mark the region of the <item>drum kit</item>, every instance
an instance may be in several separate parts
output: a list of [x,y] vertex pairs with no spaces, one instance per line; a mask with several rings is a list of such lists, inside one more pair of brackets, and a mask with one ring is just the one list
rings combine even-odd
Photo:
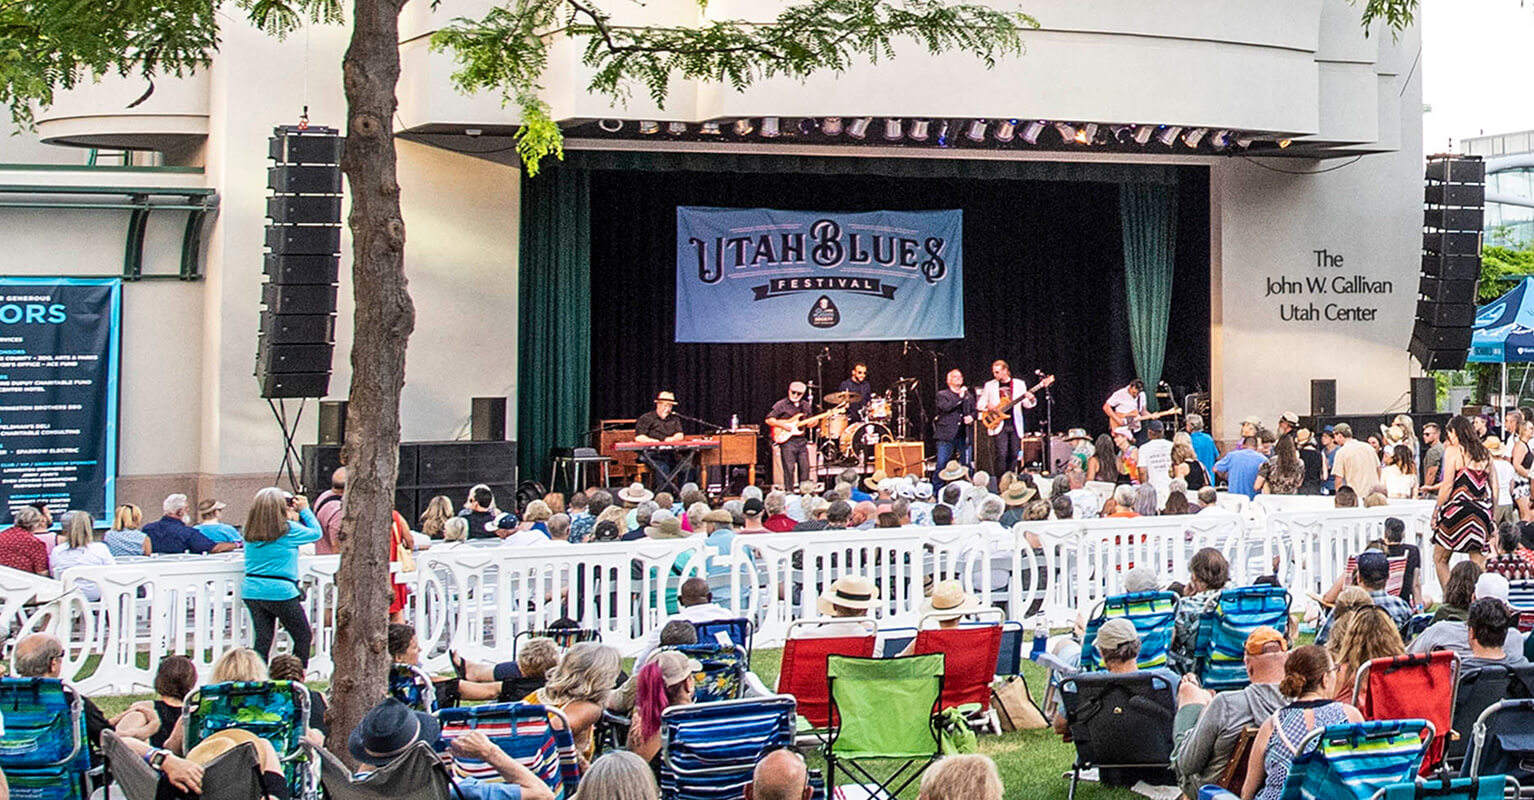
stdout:
[[[878,444],[906,439],[908,394],[919,381],[911,378],[900,378],[891,391],[871,396],[856,414],[850,415],[844,410],[831,415],[821,421],[818,428],[819,438],[818,451],[825,465],[863,465],[874,459]],[[822,400],[827,407],[854,404],[865,399],[856,392],[842,391],[825,395]]]

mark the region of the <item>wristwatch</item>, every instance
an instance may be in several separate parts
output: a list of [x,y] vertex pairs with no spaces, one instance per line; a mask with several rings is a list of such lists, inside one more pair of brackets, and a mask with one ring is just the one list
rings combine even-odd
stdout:
[[170,751],[163,749],[154,749],[147,754],[145,759],[149,766],[158,771],[163,771],[163,763],[170,756]]

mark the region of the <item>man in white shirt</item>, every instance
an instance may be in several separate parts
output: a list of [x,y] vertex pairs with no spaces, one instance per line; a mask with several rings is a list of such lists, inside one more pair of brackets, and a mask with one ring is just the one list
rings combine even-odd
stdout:
[[1159,420],[1152,420],[1145,426],[1148,430],[1147,441],[1138,447],[1137,464],[1140,480],[1153,486],[1157,490],[1158,505],[1164,506],[1169,494],[1172,443],[1164,437],[1164,424]]
[[[694,577],[683,582],[678,591],[679,611],[668,618],[666,622],[680,620],[692,623],[707,622],[735,618],[739,616],[728,609],[713,602],[713,597],[706,580],[702,578]],[[659,647],[661,630],[665,622],[651,628],[645,639],[643,648],[636,657],[634,663],[643,665],[652,651]]]
[[1103,405],[1102,410],[1108,417],[1114,433],[1123,432],[1134,438],[1137,444],[1142,444],[1146,441],[1139,418],[1147,412],[1147,399],[1143,389],[1143,382],[1137,378],[1128,384],[1114,392]]
[[993,379],[985,384],[977,403],[977,410],[982,413],[994,409],[998,409],[1015,399],[1021,397],[1021,401],[1011,407],[1010,413],[995,432],[990,434],[993,442],[993,472],[999,476],[1015,468],[1020,450],[1020,435],[1025,428],[1024,419],[1024,408],[1034,408],[1037,404],[1037,398],[1028,391],[1025,383],[1012,377],[1008,363],[999,359],[992,363]]

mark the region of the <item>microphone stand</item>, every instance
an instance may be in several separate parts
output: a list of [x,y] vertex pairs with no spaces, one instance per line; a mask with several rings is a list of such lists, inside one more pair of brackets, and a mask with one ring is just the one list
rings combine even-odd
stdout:
[[1053,431],[1052,415],[1053,409],[1052,384],[1044,386],[1046,408],[1045,429],[1042,445],[1043,453],[1041,459],[1043,463],[1045,476],[1053,476],[1055,469],[1053,461],[1052,441]]
[[722,432],[730,430],[727,426],[718,425],[710,421],[693,417],[672,410],[671,415],[683,420],[694,422],[704,427],[704,432],[709,434]]
[[[940,368],[939,364],[941,353],[933,349],[924,347],[918,343],[910,342],[909,349],[925,354],[932,359],[933,377],[933,392],[941,391],[944,384],[939,373]],[[928,415],[925,418],[934,439],[936,435],[935,425],[936,421],[935,417]],[[938,465],[940,469],[944,465]]]

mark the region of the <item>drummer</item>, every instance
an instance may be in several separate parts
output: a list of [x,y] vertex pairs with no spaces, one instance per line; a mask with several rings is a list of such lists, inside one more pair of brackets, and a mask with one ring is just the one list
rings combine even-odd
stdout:
[[838,387],[838,392],[856,396],[849,398],[847,413],[850,418],[857,419],[871,395],[871,387],[868,379],[868,368],[865,362],[856,362],[852,367],[849,378],[842,381]]

